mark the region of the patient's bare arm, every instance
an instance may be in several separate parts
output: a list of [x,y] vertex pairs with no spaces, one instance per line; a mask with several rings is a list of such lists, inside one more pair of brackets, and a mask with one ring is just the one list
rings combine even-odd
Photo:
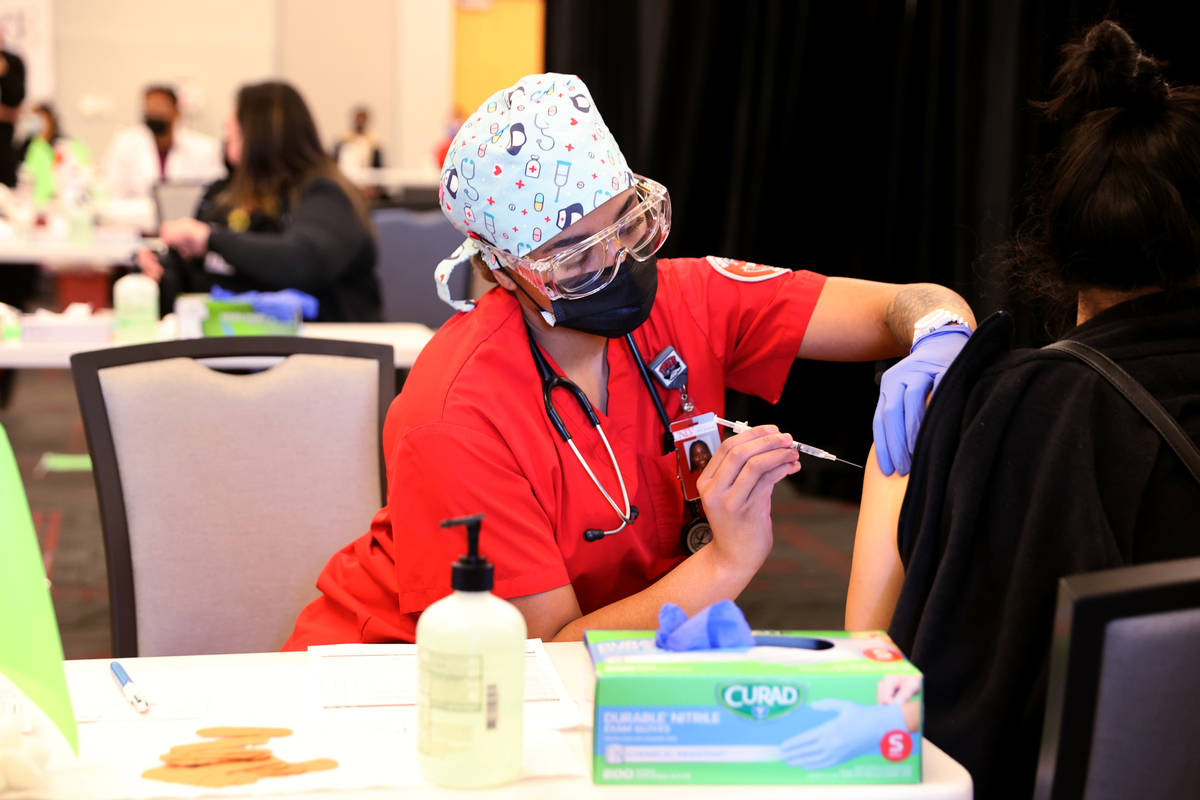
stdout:
[[845,616],[846,630],[885,630],[889,627],[904,576],[897,545],[897,526],[901,506],[909,477],[896,474],[885,476],[880,470],[872,448],[866,463],[862,498],[854,545]]

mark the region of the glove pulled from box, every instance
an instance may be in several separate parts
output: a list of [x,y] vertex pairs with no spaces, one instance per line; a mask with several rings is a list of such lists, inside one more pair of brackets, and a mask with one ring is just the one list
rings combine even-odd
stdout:
[[754,637],[741,609],[732,600],[723,600],[709,606],[690,617],[678,606],[672,603],[665,603],[659,611],[659,625],[654,644],[661,649],[677,651],[690,651],[723,648],[748,648],[755,644]]

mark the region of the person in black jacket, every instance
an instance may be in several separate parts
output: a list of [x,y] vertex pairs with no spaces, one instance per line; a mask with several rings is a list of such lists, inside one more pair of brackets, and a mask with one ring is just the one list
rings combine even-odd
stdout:
[[17,154],[14,140],[14,129],[20,106],[25,99],[26,89],[26,74],[23,60],[13,52],[3,48],[3,34],[0,30],[0,182],[10,187],[16,186]]
[[[1028,798],[1032,794],[1042,731],[1058,578],[1066,575],[1200,555],[1200,485],[1151,424],[1091,367],[1058,350],[1011,350],[1012,319],[999,313],[982,324],[947,372],[933,397],[916,445],[909,484],[868,469],[853,562],[846,623],[851,628],[884,628],[925,675],[925,735],[970,769],[978,798]],[[1200,440],[1200,197],[1200,86],[1167,86],[1153,60],[1114,22],[1102,22],[1065,50],[1066,58],[1055,79],[1056,97],[1042,106],[1048,117],[1071,126],[1034,203],[1030,226],[1017,238],[1016,264],[1027,277],[1069,292],[1078,324],[1063,337],[1094,347],[1116,362],[1148,390],[1194,441]]]
[[138,264],[145,273],[161,281],[164,308],[169,308],[175,294],[207,291],[215,284],[232,291],[297,289],[318,298],[320,321],[379,321],[381,303],[376,271],[376,245],[366,203],[323,150],[312,118],[301,96],[286,82],[270,82],[244,86],[238,93],[235,116],[227,123],[227,158],[234,166],[231,176],[208,187],[194,218],[165,221],[159,235],[172,251],[161,264],[148,249],[139,253]]
[[[19,56],[3,47],[3,31],[0,27],[0,182],[9,187],[15,187],[18,157],[14,136],[15,123],[26,92],[24,62]],[[22,309],[36,292],[38,271],[35,264],[14,264],[0,269],[0,302]],[[6,407],[15,379],[15,372],[11,370],[0,370],[0,408]]]

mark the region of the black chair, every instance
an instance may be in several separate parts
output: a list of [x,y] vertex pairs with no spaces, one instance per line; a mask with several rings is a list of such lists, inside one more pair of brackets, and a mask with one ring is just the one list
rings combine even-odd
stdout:
[[[113,652],[118,657],[273,650],[282,646],[300,609],[314,596],[317,573],[335,551],[362,533],[384,501],[386,480],[381,445],[382,424],[394,389],[393,349],[388,345],[291,337],[229,337],[161,342],[75,354],[71,362],[98,491],[108,570]],[[219,372],[209,366],[259,369],[247,375]]]
[[1162,562],[1068,577],[1060,580],[1052,649],[1045,720],[1034,800],[1091,800],[1200,798],[1200,625],[1200,558]]

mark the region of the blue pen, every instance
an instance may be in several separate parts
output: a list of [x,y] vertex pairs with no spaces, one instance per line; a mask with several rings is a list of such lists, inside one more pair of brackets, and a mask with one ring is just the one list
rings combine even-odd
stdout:
[[132,681],[122,666],[118,662],[114,661],[109,665],[113,675],[124,697],[138,713],[148,713],[150,706],[144,698],[137,687]]

